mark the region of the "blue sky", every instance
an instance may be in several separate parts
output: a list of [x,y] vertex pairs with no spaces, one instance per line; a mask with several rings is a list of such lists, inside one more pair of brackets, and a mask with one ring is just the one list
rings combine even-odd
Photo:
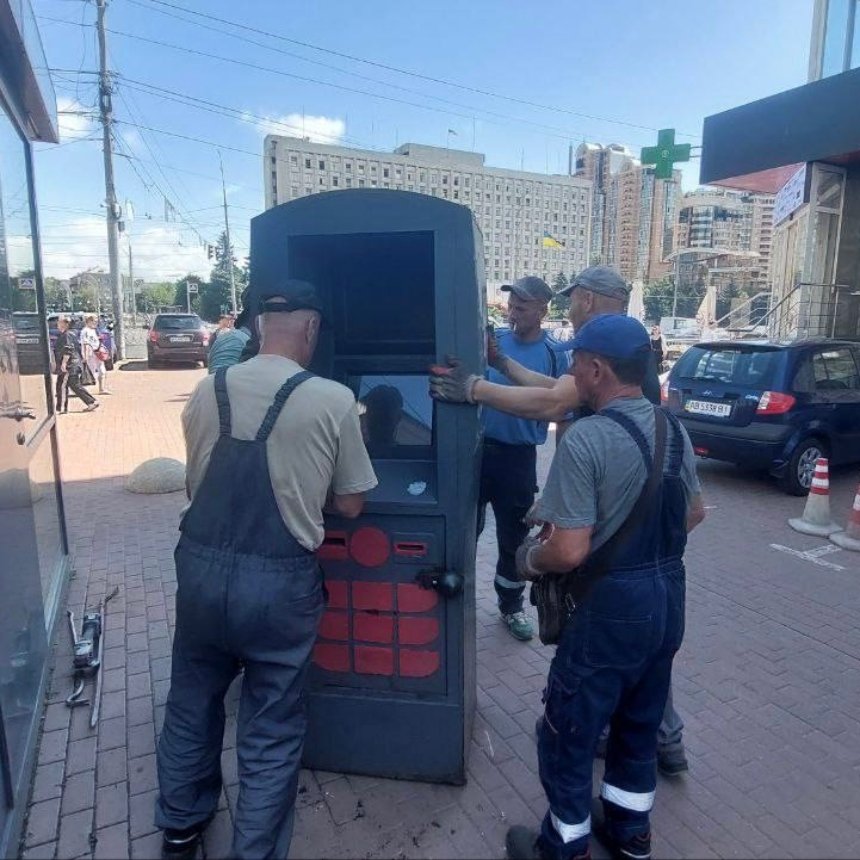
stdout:
[[[657,127],[676,127],[679,141],[698,144],[704,116],[805,83],[813,0],[662,0],[646,4],[627,0],[551,0],[541,3],[438,0],[420,5],[369,0],[359,3],[280,0],[169,0],[171,8],[150,0],[110,0],[108,28],[138,37],[109,33],[111,65],[119,74],[115,107],[119,155],[115,160],[119,199],[132,201],[135,217],[129,226],[138,277],[159,278],[208,269],[196,234],[213,242],[222,226],[218,148],[138,127],[143,126],[221,144],[232,226],[239,255],[248,253],[248,219],[263,207],[261,146],[266,127],[304,126],[305,132],[328,140],[388,150],[407,140],[444,146],[452,128],[451,146],[485,152],[488,164],[544,172],[566,172],[568,142],[621,142],[636,150],[655,141]],[[80,112],[62,115],[63,147],[39,146],[36,163],[47,273],[67,276],[77,269],[106,265],[104,230],[98,219],[104,188],[99,142],[84,139],[97,131],[86,114],[96,103],[95,77],[72,72],[96,70],[94,4],[80,0],[34,0],[50,67],[71,70],[54,75],[62,109]],[[340,53],[462,85],[457,88],[190,15],[174,7],[184,7]],[[224,116],[164,98],[189,96],[240,112]],[[164,222],[164,195],[180,211],[182,220]],[[699,169],[694,161],[684,172],[684,187],[694,187]],[[556,108],[550,111],[519,103],[517,99]]]

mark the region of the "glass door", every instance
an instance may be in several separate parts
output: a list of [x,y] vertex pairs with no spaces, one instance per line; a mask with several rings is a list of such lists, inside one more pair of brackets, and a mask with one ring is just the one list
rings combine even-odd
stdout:
[[41,712],[40,693],[45,672],[49,628],[55,617],[66,556],[57,473],[53,407],[50,397],[50,368],[40,270],[34,251],[34,238],[30,149],[0,106],[0,779],[1,783],[0,835],[16,805],[26,803],[26,757],[31,749]]

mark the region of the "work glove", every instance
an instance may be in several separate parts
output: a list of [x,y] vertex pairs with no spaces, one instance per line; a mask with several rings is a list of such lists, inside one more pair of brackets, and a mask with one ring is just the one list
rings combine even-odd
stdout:
[[504,375],[507,375],[507,370],[508,357],[502,350],[499,343],[498,338],[492,326],[488,325],[486,332],[486,352],[488,365]]
[[542,543],[537,537],[528,535],[515,553],[515,568],[519,581],[533,581],[541,576],[545,573],[533,567],[529,559],[529,552]]
[[540,503],[540,499],[534,501],[524,517],[522,521],[531,529],[536,526],[540,526],[540,530],[535,537],[538,542],[543,542],[551,537],[554,530],[554,525],[537,517],[536,512]]
[[474,403],[472,396],[472,390],[475,384],[481,377],[468,371],[456,357],[446,356],[448,367],[435,365],[430,367],[430,393],[435,399],[451,403]]

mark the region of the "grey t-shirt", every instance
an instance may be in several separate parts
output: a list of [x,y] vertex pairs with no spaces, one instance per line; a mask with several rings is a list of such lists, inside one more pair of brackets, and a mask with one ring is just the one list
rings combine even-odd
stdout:
[[[610,418],[594,415],[577,420],[566,432],[556,451],[544,491],[535,510],[536,519],[569,529],[594,526],[591,542],[591,552],[595,551],[618,530],[630,513],[646,481],[647,473],[640,450],[627,431]],[[643,397],[615,399],[604,407],[624,413],[643,431],[653,455],[654,435],[654,406]],[[694,454],[689,438],[682,427],[684,449],[681,476],[688,501],[700,492],[700,483],[696,474]],[[667,436],[667,453],[672,437],[670,427]]]

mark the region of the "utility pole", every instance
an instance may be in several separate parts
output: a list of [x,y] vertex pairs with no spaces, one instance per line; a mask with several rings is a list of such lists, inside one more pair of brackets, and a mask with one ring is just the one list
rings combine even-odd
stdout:
[[185,281],[186,291],[187,313],[190,314],[191,312],[191,299],[190,282],[187,280]]
[[231,298],[232,310],[234,315],[238,313],[237,296],[236,291],[232,253],[232,246],[230,238],[230,234],[227,202],[222,157],[219,149],[219,162],[222,181],[222,188],[225,228],[227,247],[228,265],[231,293]]
[[129,281],[130,283],[130,297],[132,308],[133,321],[135,326],[137,325],[137,316],[136,303],[135,288],[133,264],[133,252],[129,236],[128,251]]
[[118,230],[119,210],[115,190],[112,155],[112,86],[107,66],[107,55],[105,25],[105,17],[107,0],[96,0],[100,71],[99,76],[99,100],[100,116],[103,129],[103,152],[105,179],[105,191],[107,234],[112,307],[114,319],[114,334],[119,359],[125,357],[124,307],[119,260],[119,249]]

